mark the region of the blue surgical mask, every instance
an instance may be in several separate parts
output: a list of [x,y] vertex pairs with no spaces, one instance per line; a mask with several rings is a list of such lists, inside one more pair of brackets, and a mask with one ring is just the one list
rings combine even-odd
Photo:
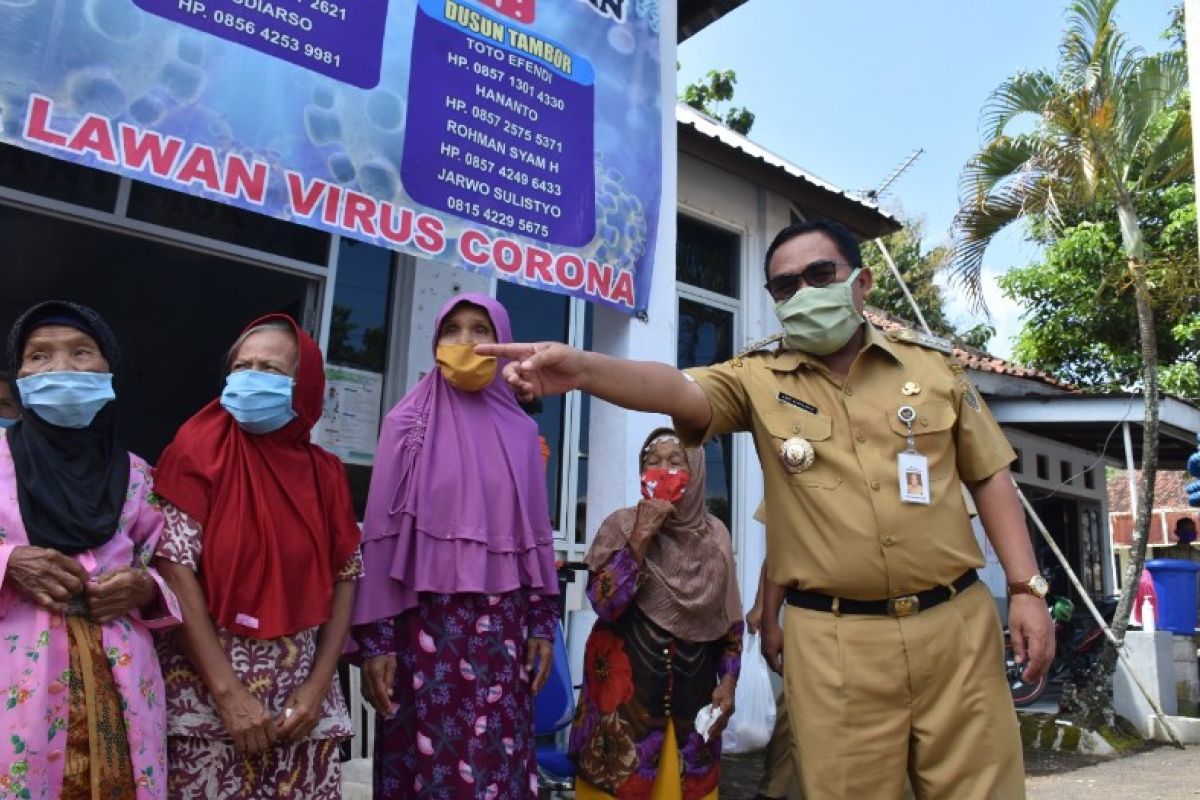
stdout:
[[221,396],[221,404],[234,418],[243,429],[252,434],[265,434],[281,429],[297,416],[292,407],[293,379],[285,375],[249,370],[241,370],[228,374],[226,381],[226,386]]
[[37,373],[20,378],[16,381],[22,405],[50,424],[63,428],[81,429],[89,426],[97,414],[106,404],[115,399],[115,393],[112,386],[112,374],[107,372],[55,371]]
[[0,417],[0,429],[6,429],[10,428],[17,423],[19,418],[14,418]]

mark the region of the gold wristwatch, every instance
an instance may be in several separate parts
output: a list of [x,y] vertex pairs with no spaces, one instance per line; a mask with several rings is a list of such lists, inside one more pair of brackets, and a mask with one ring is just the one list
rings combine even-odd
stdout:
[[1036,574],[1027,581],[1021,582],[1008,583],[1007,587],[1009,595],[1024,594],[1030,594],[1044,600],[1050,588],[1046,579],[1041,574]]

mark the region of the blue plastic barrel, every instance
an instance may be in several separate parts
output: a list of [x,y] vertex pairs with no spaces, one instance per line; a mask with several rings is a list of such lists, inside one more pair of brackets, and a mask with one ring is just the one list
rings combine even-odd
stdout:
[[1146,562],[1145,566],[1150,572],[1158,598],[1157,629],[1190,636],[1196,633],[1198,592],[1197,575],[1200,571],[1200,564],[1191,561],[1175,559],[1157,559]]

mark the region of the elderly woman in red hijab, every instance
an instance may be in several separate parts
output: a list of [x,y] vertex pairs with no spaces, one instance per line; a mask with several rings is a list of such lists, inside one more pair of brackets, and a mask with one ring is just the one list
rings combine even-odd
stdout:
[[353,622],[364,670],[364,694],[378,712],[374,770],[375,798],[458,800],[524,800],[537,796],[531,700],[548,675],[558,615],[556,575],[544,470],[535,424],[521,409],[510,388],[497,377],[498,359],[475,355],[476,343],[512,341],[508,314],[498,302],[484,295],[464,294],[451,299],[438,314],[434,352],[437,365],[388,415],[382,429],[364,524],[364,558],[370,566],[357,591]]
[[[585,559],[591,571],[587,593],[599,617],[586,643],[584,682],[570,735],[569,752],[578,765],[576,795],[581,800],[616,797],[622,800],[697,800],[717,797],[721,734],[733,710],[734,689],[739,671],[743,623],[730,535],[725,526],[705,509],[705,465],[703,449],[685,449],[673,430],[661,427],[650,434],[640,454],[643,499],[635,506],[616,511],[603,522]],[[712,721],[705,731],[697,718],[703,710]]]
[[159,462],[155,488],[162,498],[166,524],[156,563],[184,606],[184,625],[159,645],[167,687],[170,796],[181,798],[340,798],[338,742],[354,733],[336,678],[336,666],[347,635],[355,579],[362,573],[358,530],[343,466],[336,457],[310,442],[311,429],[321,415],[325,368],[319,346],[289,317],[276,313],[252,323],[230,349],[225,391],[183,425]]

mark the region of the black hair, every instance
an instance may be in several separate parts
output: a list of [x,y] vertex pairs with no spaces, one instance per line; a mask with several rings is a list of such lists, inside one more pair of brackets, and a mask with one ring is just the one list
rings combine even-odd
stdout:
[[855,234],[843,224],[832,220],[821,218],[813,218],[792,223],[780,231],[775,237],[767,249],[764,261],[764,275],[766,280],[770,279],[769,267],[773,256],[777,249],[798,236],[814,232],[824,233],[832,239],[841,256],[854,269],[862,268],[863,264],[859,241]]

